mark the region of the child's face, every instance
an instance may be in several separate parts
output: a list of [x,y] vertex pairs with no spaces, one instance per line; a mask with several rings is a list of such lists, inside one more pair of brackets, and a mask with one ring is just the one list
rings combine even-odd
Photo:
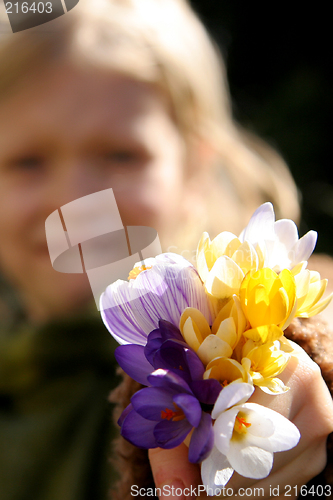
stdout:
[[0,262],[2,270],[23,294],[33,316],[41,319],[68,312],[92,297],[86,276],[62,274],[53,270],[46,245],[45,221],[49,214],[66,203],[86,195],[108,188],[113,188],[124,225],[143,225],[153,227],[163,234],[177,220],[182,200],[185,147],[182,139],[168,112],[167,103],[161,95],[147,85],[120,76],[74,69],[64,65],[41,72],[0,104]]

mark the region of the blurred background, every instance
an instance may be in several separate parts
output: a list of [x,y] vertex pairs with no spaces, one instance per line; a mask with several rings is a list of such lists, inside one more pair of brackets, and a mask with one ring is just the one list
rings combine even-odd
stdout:
[[259,135],[277,149],[289,165],[301,194],[302,217],[300,235],[310,229],[315,229],[319,234],[316,251],[333,255],[333,198],[332,145],[333,85],[332,56],[333,47],[329,13],[316,6],[306,10],[303,5],[302,10],[285,10],[277,3],[275,10],[272,5],[266,10],[250,3],[235,1],[226,3],[219,0],[190,0],[193,6],[218,44],[226,60],[233,110],[238,122]]

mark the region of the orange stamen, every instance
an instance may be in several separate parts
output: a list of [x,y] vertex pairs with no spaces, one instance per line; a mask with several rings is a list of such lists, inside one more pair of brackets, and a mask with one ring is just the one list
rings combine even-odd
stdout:
[[141,272],[152,268],[152,266],[145,267],[147,266],[143,265],[142,266],[136,267],[133,268],[130,272],[128,276],[128,280],[131,279],[136,279],[137,277]]
[[168,421],[172,419],[176,412],[173,411],[173,410],[166,408],[164,412],[162,409],[161,414],[161,418],[163,419],[167,419]]
[[176,421],[179,421],[185,418],[185,416],[182,410],[174,403],[173,403],[176,409],[176,411],[174,411],[168,408],[166,408],[164,412],[162,409],[161,414],[161,418],[164,419]]
[[[236,416],[236,418],[238,425],[238,429],[236,429],[237,431],[241,433],[246,431],[243,426],[245,426],[245,428],[249,428],[251,425],[251,423],[247,422],[246,422],[245,418]],[[235,425],[236,427],[236,423],[235,421]]]

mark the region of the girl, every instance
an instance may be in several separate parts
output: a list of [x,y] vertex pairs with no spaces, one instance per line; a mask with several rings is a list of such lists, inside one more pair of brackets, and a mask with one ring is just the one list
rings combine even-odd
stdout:
[[[0,430],[6,452],[1,459],[3,499],[103,498],[111,473],[106,468],[107,441],[112,433],[104,403],[107,393],[115,382],[111,341],[86,313],[92,295],[85,276],[56,273],[50,263],[45,238],[44,223],[49,214],[68,202],[109,187],[113,189],[124,225],[146,225],[158,230],[164,251],[175,251],[190,259],[201,232],[207,229],[213,237],[223,227],[238,234],[260,202],[273,201],[277,216],[298,219],[297,191],[287,168],[278,155],[262,142],[241,130],[232,120],[223,64],[201,23],[184,0],[83,0],[67,14],[41,27],[14,34],[1,29],[0,68],[0,257],[2,273],[20,297],[24,322],[3,330],[1,355],[3,370]],[[290,397],[278,409],[297,423],[302,435],[302,445],[276,459],[275,469],[265,484],[303,484],[325,467],[325,440],[333,425],[332,404],[318,367],[303,353],[297,366],[289,366],[287,373]],[[181,447],[170,451],[156,450],[149,455],[156,485],[181,483],[186,486],[198,483],[198,468],[188,465]],[[119,459],[121,479],[113,494],[129,498],[131,484],[147,484],[143,471],[146,454],[139,470],[136,452],[121,444],[119,455],[128,455],[125,466]],[[118,391],[117,400],[122,404],[134,387],[127,378]],[[235,488],[248,484],[235,476],[231,485]],[[255,395],[261,403],[274,407],[266,397]]]

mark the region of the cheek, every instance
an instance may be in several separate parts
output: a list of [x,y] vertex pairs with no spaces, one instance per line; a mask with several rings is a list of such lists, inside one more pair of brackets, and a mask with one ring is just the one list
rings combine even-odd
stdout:
[[44,225],[44,221],[38,218],[38,198],[34,192],[22,187],[13,188],[3,183],[0,192],[0,265],[5,273],[12,274],[25,272],[29,265],[29,261],[34,245],[43,243]]
[[9,277],[13,274],[15,275],[15,271],[20,272],[25,267],[26,239],[23,233],[24,231],[24,224],[20,224],[15,212],[12,211],[11,206],[4,206],[1,202],[0,205],[0,267],[5,274]]
[[14,238],[18,237],[25,225],[26,213],[19,197],[10,196],[5,192],[0,192],[0,249],[4,246],[8,246],[12,240]]
[[36,219],[39,212],[39,203],[37,194],[34,190],[30,190],[25,187],[21,188],[0,190],[0,233],[2,236],[3,232],[21,235],[29,234],[31,231],[31,226]]
[[159,231],[163,231],[165,226],[170,222],[181,209],[183,189],[182,174],[182,165],[172,164],[155,163],[147,167],[144,172],[130,178],[125,176],[122,180],[114,183],[114,191],[122,219],[125,225],[144,225],[153,227]]

